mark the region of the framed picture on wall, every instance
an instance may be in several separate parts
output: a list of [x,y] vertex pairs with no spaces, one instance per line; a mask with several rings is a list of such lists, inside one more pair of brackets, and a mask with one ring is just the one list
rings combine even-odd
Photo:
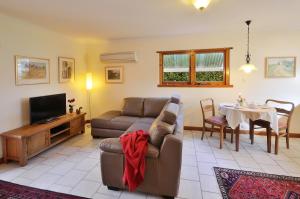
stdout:
[[296,77],[296,57],[268,57],[266,58],[265,71],[265,77],[268,78],[287,78]]
[[75,80],[75,59],[73,58],[62,57],[58,57],[59,76],[59,82],[61,83],[65,83],[70,82]]
[[105,77],[106,83],[123,83],[124,77],[124,70],[123,66],[107,66],[109,67],[105,67]]
[[30,57],[22,56],[15,56],[15,71],[16,85],[20,85],[41,84],[49,84],[50,82],[50,68],[49,70],[50,64],[50,60],[48,59]]

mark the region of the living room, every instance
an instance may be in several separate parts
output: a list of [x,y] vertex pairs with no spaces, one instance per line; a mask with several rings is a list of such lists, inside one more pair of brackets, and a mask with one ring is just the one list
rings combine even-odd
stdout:
[[[17,161],[9,160],[7,164],[0,164],[0,179],[4,182],[11,182],[19,185],[89,198],[159,198],[163,196],[183,198],[239,198],[231,188],[224,192],[214,171],[214,167],[240,170],[296,177],[300,176],[299,135],[300,101],[298,89],[300,83],[298,62],[300,49],[298,20],[299,14],[297,9],[300,5],[297,0],[281,1],[210,0],[206,8],[197,9],[194,4],[199,1],[185,0],[156,2],[131,0],[125,1],[53,1],[45,2],[12,0],[0,2],[0,77],[1,99],[0,132],[3,133],[30,124],[30,98],[65,93],[67,100],[75,99],[74,115],[79,106],[87,122],[84,134],[79,134],[29,158],[26,165],[20,166]],[[99,145],[104,137],[93,138],[91,134],[93,126],[90,121],[109,111],[124,109],[124,99],[130,97],[151,98],[169,98],[174,95],[179,96],[182,106],[184,132],[182,154],[182,165],[179,173],[178,190],[171,194],[146,191],[129,192],[122,189],[118,191],[107,190],[107,186],[114,186],[102,181]],[[203,117],[199,100],[213,98],[216,115],[221,115],[224,102],[236,104],[239,96],[250,105],[263,105],[267,99],[292,102],[295,107],[289,120],[290,148],[286,148],[286,137],[279,138],[279,152],[275,154],[275,130],[271,139],[270,153],[265,128],[259,129],[255,132],[253,145],[249,139],[249,126],[241,126],[240,133],[234,132],[232,144],[230,138],[230,129],[222,142],[224,147],[220,150],[219,128],[214,129],[213,137],[207,131],[202,141]],[[163,77],[164,69],[161,63],[163,56],[176,53],[205,53],[207,49],[216,52],[228,52],[224,85],[198,84],[192,72],[198,73],[193,58],[189,61],[190,80],[182,84],[165,82]],[[23,59],[46,63],[46,78],[41,82],[31,82],[26,79],[19,79],[18,67]],[[267,72],[268,63],[273,58],[292,62],[292,73],[283,78]],[[131,52],[135,61],[107,62],[101,60],[101,55]],[[68,81],[63,79],[60,66],[64,59],[73,63],[73,73]],[[121,77],[118,83],[108,80],[108,67],[120,69]],[[246,57],[249,45],[250,62],[256,68],[248,74],[240,68],[247,63]],[[86,88],[87,76],[92,82],[91,90]],[[236,151],[238,133],[240,135],[239,152]],[[66,112],[69,112],[69,103],[66,102]],[[249,26],[244,22],[248,20],[253,20]],[[296,178],[292,181],[299,184],[300,179]],[[5,151],[1,150],[0,157],[4,157]],[[300,194],[297,189],[292,189],[293,193]],[[224,113],[229,124],[229,116]],[[60,198],[69,197],[61,194]]]

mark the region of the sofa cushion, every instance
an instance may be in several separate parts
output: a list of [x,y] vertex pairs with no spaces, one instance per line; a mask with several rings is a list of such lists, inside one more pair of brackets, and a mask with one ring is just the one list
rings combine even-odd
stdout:
[[150,124],[151,125],[155,120],[155,118],[149,117],[142,117],[144,118],[140,118],[138,121],[138,122]]
[[177,116],[179,112],[179,105],[174,103],[168,103],[166,106],[166,107],[163,112],[163,114],[162,121],[172,125],[175,124],[177,117]]
[[171,96],[170,102],[172,103],[179,104],[181,100],[181,99],[180,95],[174,94]]
[[139,119],[138,117],[134,117],[120,116],[121,112],[119,111],[112,111],[105,113],[97,118],[92,119],[91,124],[92,128],[109,129],[118,130],[122,130],[124,131],[128,129],[133,123]]
[[150,138],[150,143],[159,148],[160,148],[161,145],[163,141],[165,136],[169,134],[172,134],[174,130],[176,125],[174,123],[173,125],[166,123],[160,120],[162,119],[161,114],[153,123],[150,128],[149,130]]
[[144,101],[144,116],[147,117],[157,117],[159,115],[163,108],[165,106],[169,99],[167,98],[145,98]]
[[149,132],[149,130],[151,126],[151,124],[147,123],[143,123],[138,121],[134,123],[124,132],[126,133],[130,133],[134,132],[138,130],[144,130],[145,132]]
[[129,97],[124,99],[124,104],[122,112],[122,115],[129,116],[135,116],[142,117],[143,115],[143,108],[144,98],[133,97]]
[[[100,143],[100,148],[102,151],[114,153],[124,154],[122,149],[122,145],[120,142],[120,138],[109,138],[102,140]],[[159,155],[159,151],[156,147],[149,143],[148,146],[148,150],[146,154],[146,157],[153,158],[157,158]]]

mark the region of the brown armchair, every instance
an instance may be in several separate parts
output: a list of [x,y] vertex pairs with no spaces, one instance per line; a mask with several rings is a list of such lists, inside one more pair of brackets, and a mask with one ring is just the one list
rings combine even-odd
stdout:
[[[275,134],[275,154],[278,154],[279,144],[279,138],[282,137],[286,137],[286,146],[289,150],[289,134],[290,126],[291,116],[294,110],[295,105],[291,102],[281,101],[271,99],[267,99],[269,100],[266,100],[266,104],[275,104],[275,107],[278,115],[281,117],[278,122],[279,132],[279,134]],[[271,142],[272,130],[268,121],[262,120],[257,120],[253,121],[251,120],[249,121],[250,127],[250,137],[252,145],[254,142],[254,132],[255,126],[266,129],[267,137],[267,150],[270,154],[271,150]],[[284,108],[281,107],[283,106],[289,106],[289,108],[288,109]]]

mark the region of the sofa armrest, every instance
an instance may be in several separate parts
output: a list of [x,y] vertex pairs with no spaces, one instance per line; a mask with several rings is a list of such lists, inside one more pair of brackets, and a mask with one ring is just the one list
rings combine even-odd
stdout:
[[179,187],[181,169],[182,157],[182,139],[181,135],[178,135],[170,134],[166,136],[165,136],[164,140],[161,146],[159,160],[160,164],[159,173],[160,176],[164,176],[160,180],[160,186],[163,186],[166,191],[170,193],[176,193],[175,196],[177,195]]
[[[122,144],[120,142],[120,138],[109,138],[102,140],[100,143],[100,149],[105,152],[115,153],[122,154],[123,154]],[[159,150],[154,146],[150,144],[148,144],[148,150],[146,154],[146,157],[153,158],[158,158],[159,154]]]

